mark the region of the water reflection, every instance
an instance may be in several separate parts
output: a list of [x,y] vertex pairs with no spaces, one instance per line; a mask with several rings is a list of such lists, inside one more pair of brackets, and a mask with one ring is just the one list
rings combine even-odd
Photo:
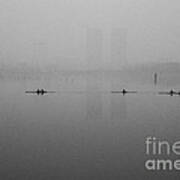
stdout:
[[[14,82],[4,83],[0,91],[0,155],[0,176],[3,180],[18,179],[41,179],[45,180],[54,179],[92,179],[96,180],[107,179],[125,179],[129,180],[134,179],[159,179],[159,175],[151,174],[145,171],[144,166],[145,155],[144,154],[144,140],[147,135],[153,135],[171,140],[178,139],[178,134],[180,125],[179,121],[180,117],[179,111],[180,103],[178,96],[160,96],[132,95],[112,94],[110,90],[123,88],[113,82],[105,80],[103,74],[99,74],[89,75],[85,77],[86,87],[83,93],[66,92],[67,87],[73,89],[77,84],[62,85],[64,87],[64,93],[60,91],[61,87],[58,88],[56,81],[48,83],[42,82],[31,82],[24,84],[21,82]],[[46,96],[26,96],[23,89],[35,89],[40,84],[47,89],[54,89],[62,93],[53,94]],[[169,180],[172,176],[175,180],[177,173],[166,173],[166,175],[161,175],[162,179]],[[83,88],[85,83],[76,80]]]
[[111,116],[111,120],[114,122],[119,122],[117,121],[124,122],[125,122],[127,118],[127,111],[126,98],[125,96],[117,95],[111,95],[111,110],[110,108]]
[[100,73],[96,74],[92,74],[87,76],[86,92],[86,119],[94,121],[101,120],[103,116],[103,109],[102,92],[101,94],[102,88],[102,74]]

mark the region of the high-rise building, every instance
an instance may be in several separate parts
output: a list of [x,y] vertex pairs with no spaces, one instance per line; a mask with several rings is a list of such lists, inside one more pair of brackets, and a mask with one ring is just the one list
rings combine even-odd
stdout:
[[42,68],[48,57],[48,48],[46,43],[44,42],[36,42],[34,43],[33,44],[33,56],[32,65],[35,67],[33,68],[40,69]]
[[86,41],[87,55],[86,53],[87,59],[87,69],[90,70],[97,70],[101,69],[102,65],[103,46],[103,34],[101,29],[92,28],[88,28],[86,33]]
[[127,31],[126,29],[118,28],[113,28],[111,34],[111,52],[110,59],[112,67],[112,68],[117,70],[122,68],[126,63],[127,59],[126,57],[127,45]]

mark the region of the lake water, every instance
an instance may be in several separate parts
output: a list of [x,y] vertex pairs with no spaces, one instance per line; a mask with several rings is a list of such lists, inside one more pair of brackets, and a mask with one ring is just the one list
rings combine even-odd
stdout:
[[[127,180],[157,180],[161,179],[168,180],[172,179],[174,180],[178,179],[179,171],[146,171],[144,164],[148,158],[145,153],[145,141],[147,136],[154,136],[158,138],[172,142],[180,139],[180,96],[162,96],[148,92],[149,89],[155,93],[157,89],[150,86],[136,86],[119,82],[118,84],[118,78],[113,81],[104,79],[96,75],[94,76],[77,79],[72,77],[59,80],[35,81],[1,81],[0,90],[0,179],[5,180],[60,180],[118,180],[122,179]],[[50,90],[57,90],[56,94],[49,94],[42,96],[33,95],[23,93],[27,90],[33,90],[39,88],[44,88]],[[125,86],[134,90],[139,90],[146,93],[124,95],[118,94],[112,94],[110,90],[117,90],[121,89]]]

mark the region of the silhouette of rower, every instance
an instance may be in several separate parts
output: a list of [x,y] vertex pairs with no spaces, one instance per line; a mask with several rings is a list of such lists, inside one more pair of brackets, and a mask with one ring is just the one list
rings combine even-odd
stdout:
[[122,91],[123,96],[124,95],[128,92],[124,89]]
[[40,93],[40,90],[38,88],[36,92],[39,96]]
[[173,96],[175,92],[172,90],[168,93],[172,96]]
[[45,93],[44,89],[41,89],[41,94],[43,95]]
[[39,90],[41,89],[37,89],[36,93],[38,94],[36,95],[41,95],[39,94],[43,95],[47,92],[43,89]]

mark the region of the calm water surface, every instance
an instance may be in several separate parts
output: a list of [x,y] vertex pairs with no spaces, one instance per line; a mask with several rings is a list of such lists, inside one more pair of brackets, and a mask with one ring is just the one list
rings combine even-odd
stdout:
[[[157,180],[161,179],[174,180],[178,179],[179,172],[148,172],[144,167],[144,163],[147,158],[145,154],[145,138],[148,136],[154,136],[171,141],[179,140],[180,124],[180,97],[160,96],[153,94],[140,94],[123,96],[119,94],[111,94],[110,90],[123,88],[124,85],[113,83],[102,83],[102,79],[92,77],[86,79],[86,83],[72,79],[61,82],[53,81],[47,81],[40,82],[36,81],[20,82],[1,81],[0,96],[0,179],[5,180],[48,180],[52,179],[75,180],[117,180],[121,179],[128,180],[141,180],[146,179]],[[40,87],[51,90],[57,90],[57,94],[51,94],[42,96],[30,95],[24,93],[25,90],[29,90],[36,89]],[[148,89],[148,88],[138,86],[141,90]]]

